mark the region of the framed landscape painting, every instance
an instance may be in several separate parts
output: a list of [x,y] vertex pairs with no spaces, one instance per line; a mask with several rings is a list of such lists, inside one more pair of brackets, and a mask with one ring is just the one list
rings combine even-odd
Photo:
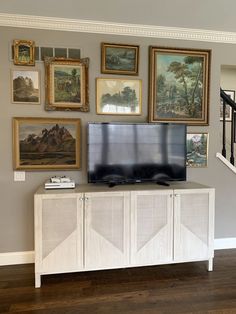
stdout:
[[120,44],[102,43],[101,46],[101,72],[107,74],[117,74],[134,75],[138,75],[139,55],[139,46],[135,45]]
[[80,119],[52,118],[21,118],[17,117],[13,119],[13,157],[14,169],[19,170],[46,170],[50,169],[55,170],[59,170],[63,169],[67,170],[80,168]]
[[[231,121],[232,119],[232,111],[231,107],[227,104],[226,103],[225,110],[225,121]],[[235,91],[233,90],[224,90],[225,93],[229,96],[230,96],[231,99],[235,101]],[[223,102],[221,98],[220,109],[220,121],[223,121]]]
[[29,70],[12,70],[11,73],[12,98],[12,103],[38,104],[40,104],[40,80],[39,71]]
[[150,47],[150,60],[149,64],[150,68],[149,103],[149,122],[166,122],[185,123],[189,125],[208,125],[209,97],[210,64],[211,50],[198,50],[174,48]]
[[96,82],[97,110],[97,114],[118,115],[141,115],[141,80],[123,79],[117,79],[97,78]]
[[187,154],[186,163],[188,167],[196,167],[198,168],[207,166],[208,158],[208,133],[187,133],[187,140],[186,138],[187,144]]
[[13,54],[14,56],[13,61],[15,65],[18,65],[31,66],[35,65],[35,45],[34,41],[30,40],[14,40],[13,43]]
[[46,57],[45,60],[46,82],[46,110],[75,110],[84,112],[89,111],[88,94],[88,70],[89,60],[88,58],[80,59],[70,59],[56,58]]

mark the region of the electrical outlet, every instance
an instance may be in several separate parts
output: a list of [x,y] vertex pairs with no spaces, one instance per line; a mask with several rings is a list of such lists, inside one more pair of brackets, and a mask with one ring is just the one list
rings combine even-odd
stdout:
[[14,181],[25,181],[25,171],[14,171]]

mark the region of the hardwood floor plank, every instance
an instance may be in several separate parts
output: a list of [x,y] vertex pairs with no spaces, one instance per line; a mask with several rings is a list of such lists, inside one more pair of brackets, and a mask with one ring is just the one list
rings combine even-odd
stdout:
[[215,252],[214,267],[214,272],[208,272],[204,262],[176,264],[103,271],[42,276],[42,286],[39,290],[34,288],[34,265],[17,265],[0,267],[0,313],[42,314],[46,313],[51,314],[72,313],[101,314],[132,314],[152,313],[159,314],[202,314],[206,313],[215,314],[236,314],[236,250],[224,250]]

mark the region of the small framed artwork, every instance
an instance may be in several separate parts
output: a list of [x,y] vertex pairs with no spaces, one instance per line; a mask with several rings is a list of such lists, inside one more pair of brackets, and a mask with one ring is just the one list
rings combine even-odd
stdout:
[[19,170],[49,170],[47,169],[56,170],[67,170],[80,168],[80,141],[81,137],[80,132],[80,119],[52,118],[21,118],[17,117],[13,119],[13,157],[14,169]]
[[107,74],[111,74],[138,75],[139,55],[139,46],[133,45],[120,44],[102,43],[101,46],[101,72]]
[[84,112],[89,111],[88,92],[88,70],[89,60],[88,58],[80,59],[70,59],[56,58],[46,57],[45,60],[46,82],[46,110],[75,110]]
[[186,138],[187,144],[186,142],[187,152],[186,163],[188,167],[207,167],[208,159],[208,140],[209,136],[208,133],[187,133],[187,140]]
[[210,68],[211,50],[200,50],[173,48],[150,47],[149,72],[150,77],[149,84],[149,122],[166,122],[185,123],[189,125],[208,125]]
[[96,96],[97,114],[118,115],[141,115],[141,80],[137,79],[118,79],[100,78],[96,78]]
[[12,103],[27,104],[40,104],[40,76],[39,71],[33,70],[12,70],[11,73],[12,99]]
[[[227,104],[226,103],[225,112],[225,121],[231,121],[232,119],[232,111],[231,107]],[[235,91],[233,90],[224,90],[224,91],[231,99],[235,101]],[[220,121],[223,121],[223,102],[221,98],[220,109]]]
[[15,65],[18,65],[31,66],[35,65],[35,45],[34,41],[30,40],[14,40],[13,43],[13,52],[14,56],[13,61]]

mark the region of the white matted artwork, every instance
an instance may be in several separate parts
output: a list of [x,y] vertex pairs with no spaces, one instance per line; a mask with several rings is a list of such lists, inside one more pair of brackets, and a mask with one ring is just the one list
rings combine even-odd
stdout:
[[35,70],[12,70],[11,73],[12,98],[12,103],[29,104],[40,104],[40,76],[39,71]]
[[198,168],[203,167],[207,167],[208,161],[208,140],[209,136],[208,133],[187,133],[186,145],[187,149],[186,164],[189,167],[194,167]]
[[141,115],[141,80],[137,79],[120,79],[104,78],[97,78],[96,82],[97,102],[97,114],[118,115]]

